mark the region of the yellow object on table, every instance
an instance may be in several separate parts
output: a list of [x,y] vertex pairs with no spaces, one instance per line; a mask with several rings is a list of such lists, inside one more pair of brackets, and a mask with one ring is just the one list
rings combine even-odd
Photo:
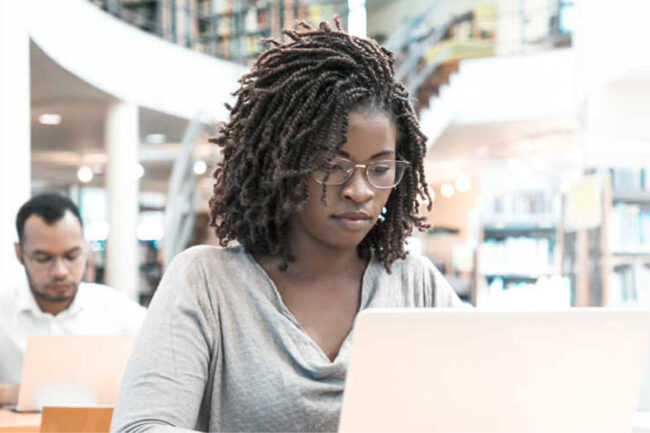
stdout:
[[42,423],[40,431],[44,433],[49,432],[94,432],[98,433],[105,432],[109,432],[113,410],[113,406],[97,406],[81,407],[59,406],[44,406],[42,414]]

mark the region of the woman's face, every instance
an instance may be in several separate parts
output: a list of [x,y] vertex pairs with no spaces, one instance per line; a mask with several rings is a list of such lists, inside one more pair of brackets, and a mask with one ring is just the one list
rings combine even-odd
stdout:
[[[363,168],[357,167],[347,181],[340,185],[327,185],[327,206],[322,202],[322,186],[310,175],[308,182],[309,201],[307,205],[290,220],[290,241],[293,246],[314,243],[319,244],[328,249],[354,249],[365,237],[377,221],[393,189],[380,189],[369,185]],[[357,164],[367,164],[373,161],[396,160],[396,126],[386,113],[373,111],[351,112],[348,118],[347,140],[338,155]]]

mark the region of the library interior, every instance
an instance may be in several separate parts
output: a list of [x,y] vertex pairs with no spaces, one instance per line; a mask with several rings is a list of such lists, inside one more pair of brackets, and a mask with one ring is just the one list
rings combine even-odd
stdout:
[[[124,298],[102,300],[104,310],[115,308],[122,324],[115,333],[126,333],[145,313],[175,258],[194,245],[220,245],[211,208],[217,169],[226,157],[213,139],[223,133],[243,82],[241,78],[273,44],[267,40],[289,41],[283,32],[302,20],[314,26],[337,19],[348,34],[373,40],[394,54],[394,77],[408,92],[411,106],[426,141],[422,167],[431,204],[420,194],[418,211],[430,224],[423,230],[414,229],[404,242],[407,255],[430,260],[467,310],[499,312],[580,309],[650,310],[650,50],[649,3],[632,0],[614,2],[579,0],[205,0],[0,0],[0,300],[18,291],[36,294],[37,281],[16,253],[24,239],[15,231],[18,210],[32,197],[50,193],[66,198],[76,206],[88,250],[82,284],[94,290],[107,286]],[[93,408],[42,404],[42,412],[15,413],[11,407],[23,403],[20,370],[10,374],[13,350],[22,364],[24,380],[26,332],[72,335],[75,331],[49,312],[23,323],[18,299],[15,312],[0,304],[0,430],[5,431],[108,431],[116,398]],[[634,432],[650,432],[650,356],[646,356],[633,421]],[[75,259],[61,254],[63,266]],[[93,332],[76,327],[81,335]]]

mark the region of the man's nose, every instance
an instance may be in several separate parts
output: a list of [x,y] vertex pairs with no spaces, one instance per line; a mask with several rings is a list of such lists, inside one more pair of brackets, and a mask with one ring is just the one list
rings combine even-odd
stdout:
[[52,276],[58,279],[66,277],[69,273],[69,270],[65,263],[64,258],[60,257],[54,259],[54,260],[51,272]]
[[365,177],[364,169],[360,168],[355,170],[350,179],[344,184],[342,192],[345,198],[347,198],[357,203],[364,203],[373,198],[375,192]]

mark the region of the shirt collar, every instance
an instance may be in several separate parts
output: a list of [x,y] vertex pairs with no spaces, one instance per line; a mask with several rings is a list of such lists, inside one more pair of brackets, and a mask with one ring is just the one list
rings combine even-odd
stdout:
[[21,312],[30,312],[34,315],[38,317],[42,316],[44,314],[36,302],[29,286],[25,287],[20,286],[16,288],[16,295],[18,310]]
[[69,307],[65,311],[61,312],[67,315],[76,315],[84,309],[87,304],[86,299],[85,292],[83,289],[84,284],[83,282],[78,285],[77,291],[73,300]]

